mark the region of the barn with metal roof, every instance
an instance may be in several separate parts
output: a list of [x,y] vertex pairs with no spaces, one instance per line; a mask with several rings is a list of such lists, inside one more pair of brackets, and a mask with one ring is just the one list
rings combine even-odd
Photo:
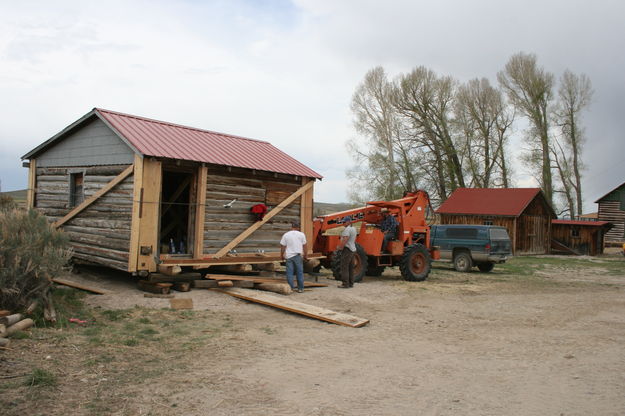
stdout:
[[495,225],[506,227],[511,238],[514,255],[543,254],[549,252],[551,243],[551,223],[557,216],[539,188],[458,188],[450,196],[436,211],[442,224],[472,224]]
[[[276,260],[279,237],[296,221],[302,223],[302,230],[308,236],[312,235],[313,186],[322,176],[267,142],[102,109],[95,108],[22,157],[29,169],[28,205],[36,209],[69,235],[76,259],[124,270],[141,275],[174,266],[194,266],[198,268],[217,264],[270,262]],[[239,259],[232,259],[234,250]]]

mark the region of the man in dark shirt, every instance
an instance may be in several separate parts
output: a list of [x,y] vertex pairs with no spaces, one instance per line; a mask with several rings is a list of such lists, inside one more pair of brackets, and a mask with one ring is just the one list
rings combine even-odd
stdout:
[[380,229],[384,234],[384,238],[382,246],[381,251],[385,251],[386,248],[389,241],[396,239],[397,233],[398,223],[395,217],[388,212],[388,209],[383,208],[382,211],[383,218],[380,224]]

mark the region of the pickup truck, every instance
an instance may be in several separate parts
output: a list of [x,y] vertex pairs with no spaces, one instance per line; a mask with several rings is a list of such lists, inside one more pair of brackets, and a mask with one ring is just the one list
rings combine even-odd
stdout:
[[511,255],[511,242],[506,228],[498,226],[482,225],[433,225],[430,231],[430,245],[438,247],[441,260],[452,260],[455,270],[468,273],[475,264],[481,272],[490,272],[496,263],[504,263]]

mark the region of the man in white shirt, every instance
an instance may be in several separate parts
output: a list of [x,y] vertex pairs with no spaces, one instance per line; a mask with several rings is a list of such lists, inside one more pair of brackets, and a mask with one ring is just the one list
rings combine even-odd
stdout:
[[300,231],[300,223],[294,222],[291,227],[291,230],[285,233],[282,237],[280,242],[281,248],[281,258],[286,261],[286,276],[291,289],[295,290],[293,278],[294,270],[297,276],[297,281],[298,285],[297,292],[302,293],[304,288],[303,269],[303,261],[307,259],[307,243],[305,234]]
[[353,287],[354,281],[354,275],[353,258],[356,252],[356,248],[355,241],[358,233],[352,225],[352,216],[345,216],[343,221],[345,228],[342,232],[340,241],[337,247],[342,252],[340,253],[341,259],[340,266],[342,285],[338,286],[341,288],[349,288]]

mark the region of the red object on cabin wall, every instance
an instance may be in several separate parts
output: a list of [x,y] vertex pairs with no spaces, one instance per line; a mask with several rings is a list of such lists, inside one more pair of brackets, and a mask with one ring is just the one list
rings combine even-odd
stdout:
[[260,203],[255,205],[250,208],[250,210],[256,217],[256,221],[261,221],[264,217],[264,216],[267,212],[267,206],[264,204]]

